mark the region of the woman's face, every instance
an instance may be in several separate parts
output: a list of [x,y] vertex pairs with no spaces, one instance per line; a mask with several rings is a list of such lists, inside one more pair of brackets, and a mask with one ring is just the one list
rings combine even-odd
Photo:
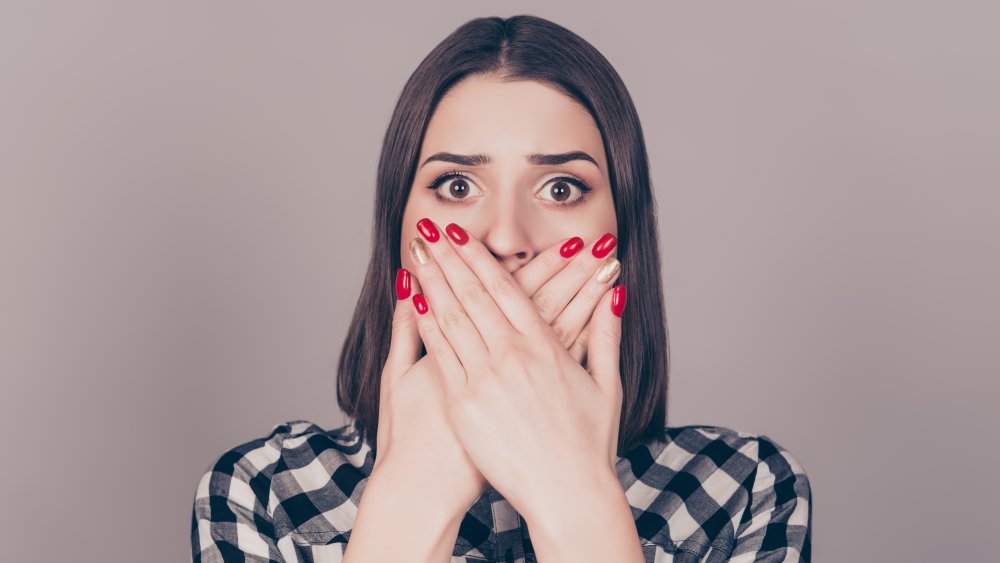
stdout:
[[584,107],[552,87],[533,81],[502,82],[494,78],[470,77],[459,83],[440,101],[428,125],[403,217],[400,257],[403,267],[414,271],[408,243],[419,235],[415,224],[425,216],[442,227],[453,221],[484,243],[511,274],[539,253],[563,239],[579,235],[587,245],[608,231],[617,236],[617,223],[602,138],[595,122]]

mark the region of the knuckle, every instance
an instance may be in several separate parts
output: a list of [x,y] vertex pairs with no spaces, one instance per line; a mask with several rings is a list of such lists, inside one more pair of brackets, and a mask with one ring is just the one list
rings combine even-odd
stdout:
[[532,298],[538,311],[544,318],[549,319],[554,317],[556,305],[551,295],[546,292],[541,291],[532,296]]
[[563,346],[566,347],[570,346],[572,343],[572,336],[569,331],[568,328],[561,324],[558,323],[551,326],[552,330],[556,337]]
[[495,294],[501,297],[509,297],[515,294],[516,288],[516,282],[509,276],[501,276],[493,281],[492,288]]
[[[412,327],[414,322],[413,315],[400,311],[398,311],[392,318],[392,332],[397,333],[402,332]],[[401,303],[398,307],[403,307]],[[411,309],[413,307],[408,305]]]
[[460,307],[454,306],[446,309],[440,316],[440,323],[442,327],[453,328],[460,326],[466,317],[464,310]]
[[459,297],[462,302],[472,303],[475,304],[482,303],[488,296],[481,284],[477,283],[471,283],[463,286],[459,292]]
[[[605,294],[613,290],[606,285],[600,283],[596,278],[593,278],[588,281],[584,290],[587,296],[587,298],[595,302],[601,299]],[[609,284],[613,283],[617,277],[616,273],[616,277],[609,280]]]
[[444,265],[451,264],[457,261],[461,261],[461,258],[453,251],[445,246],[440,253],[440,256],[435,257],[439,263]]
[[440,363],[448,358],[450,347],[443,339],[436,339],[432,342],[426,344],[428,353],[432,355],[432,357]]
[[439,282],[438,281],[442,275],[437,265],[432,262],[425,267],[422,267],[419,276],[414,275],[422,289],[426,290],[426,288]]
[[618,341],[620,337],[618,329],[612,326],[602,326],[599,330],[599,337],[605,341],[613,343]]
[[559,269],[565,260],[558,252],[553,252],[546,254],[543,260],[544,265],[548,271],[555,271]]

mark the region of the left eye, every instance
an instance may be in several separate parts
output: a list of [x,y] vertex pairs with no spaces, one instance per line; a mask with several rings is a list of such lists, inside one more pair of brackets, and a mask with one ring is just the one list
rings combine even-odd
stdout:
[[[542,194],[540,199],[545,199],[561,205],[572,205],[581,201],[586,193],[591,191],[591,188],[579,180],[566,177],[559,177],[548,183],[537,193]],[[580,193],[574,199],[572,193],[574,187]],[[544,196],[546,195],[551,196],[551,199]]]

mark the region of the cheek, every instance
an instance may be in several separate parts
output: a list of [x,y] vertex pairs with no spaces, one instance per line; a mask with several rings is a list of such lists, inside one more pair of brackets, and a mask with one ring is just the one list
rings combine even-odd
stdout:
[[597,201],[594,207],[595,215],[595,219],[600,226],[603,232],[611,232],[617,236],[617,218],[614,201],[609,191],[606,191],[601,198]]
[[603,200],[592,201],[589,205],[581,206],[580,211],[564,213],[564,217],[549,220],[552,224],[557,226],[557,237],[580,236],[588,244],[606,233],[611,233],[618,237],[617,219],[613,202],[610,198]]

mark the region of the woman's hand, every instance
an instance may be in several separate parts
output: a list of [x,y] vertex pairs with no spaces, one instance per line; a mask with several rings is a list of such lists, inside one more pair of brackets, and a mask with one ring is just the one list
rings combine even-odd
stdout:
[[586,355],[590,321],[598,302],[619,274],[620,264],[614,256],[609,256],[617,243],[616,237],[608,232],[584,248],[584,241],[579,237],[572,237],[543,251],[530,262],[513,273],[513,277],[534,303],[541,317],[551,326],[554,333],[579,363],[586,367]]
[[430,355],[421,357],[421,342],[416,323],[417,313],[410,301],[420,290],[419,283],[404,268],[397,272],[396,288],[397,302],[393,317],[390,349],[381,375],[378,426],[376,440],[377,452],[372,473],[384,472],[387,464],[391,469],[388,474],[407,474],[408,482],[418,482],[427,487],[440,486],[438,498],[453,512],[464,511],[486,490],[487,484],[459,442],[447,418],[443,393],[438,374],[440,370]]
[[[395,434],[412,435],[414,439],[400,438],[411,443],[405,450],[436,451],[437,446],[425,447],[431,443],[442,443],[445,450],[451,450],[457,441],[455,434],[438,423],[445,418],[444,398],[439,381],[440,368],[431,356],[420,357],[421,342],[415,320],[417,314],[410,302],[413,295],[421,292],[419,282],[404,269],[397,271],[396,288],[397,303],[394,315],[390,349],[381,379],[379,419],[377,438],[378,453],[374,464],[377,468],[387,456]],[[546,249],[515,273],[514,277],[526,294],[532,297],[541,316],[546,319],[577,362],[585,365],[589,322],[597,302],[618,273],[619,267],[617,260],[604,258],[614,246],[613,237],[596,241],[585,249],[583,240],[575,236]],[[469,471],[469,457],[459,455],[457,481],[458,503],[471,504],[484,490],[485,482],[479,470]],[[411,432],[414,426],[406,423],[404,430],[392,431],[393,411],[408,410],[408,405],[423,406],[441,414],[429,425],[440,431],[436,433],[426,430]],[[399,380],[410,375],[419,380],[400,387]],[[418,455],[416,451],[408,451],[396,456],[409,460]],[[398,389],[392,394],[398,405],[394,408],[388,395],[392,388]],[[403,414],[396,417],[409,420],[411,415]]]
[[[580,490],[617,480],[614,469],[622,395],[619,367],[620,319],[625,300],[624,287],[604,287],[590,321],[586,370],[566,349],[563,342],[512,276],[500,266],[485,247],[452,223],[447,229],[447,241],[432,222],[424,218],[417,227],[425,237],[412,243],[418,276],[427,296],[415,295],[413,300],[422,313],[417,318],[419,333],[429,353],[440,367],[447,415],[461,443],[483,476],[522,514],[539,514]],[[561,313],[577,310],[575,299],[563,308]],[[576,297],[584,303],[594,295],[591,290]]]

